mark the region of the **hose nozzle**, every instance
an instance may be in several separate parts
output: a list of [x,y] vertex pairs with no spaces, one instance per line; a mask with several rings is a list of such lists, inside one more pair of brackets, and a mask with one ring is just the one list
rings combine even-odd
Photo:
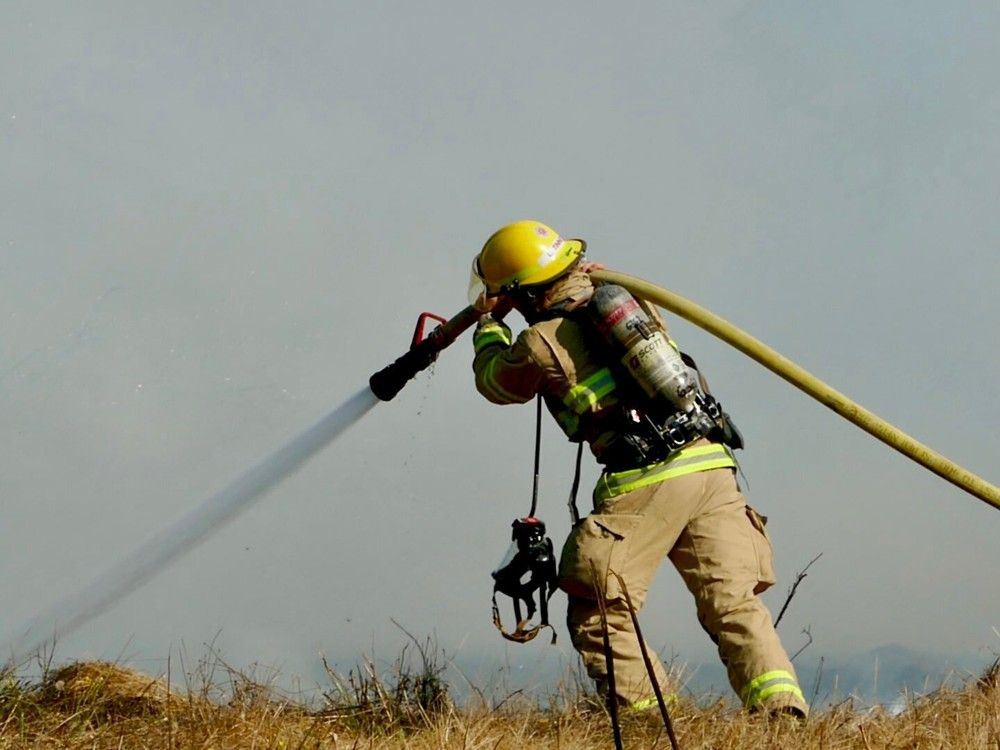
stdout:
[[[480,313],[470,305],[447,321],[440,317],[424,312],[418,319],[410,349],[391,364],[375,373],[369,378],[369,387],[376,397],[383,401],[392,400],[411,378],[428,367],[436,360],[438,353],[455,341],[457,337],[478,320]],[[428,318],[444,322],[424,337],[424,327]]]

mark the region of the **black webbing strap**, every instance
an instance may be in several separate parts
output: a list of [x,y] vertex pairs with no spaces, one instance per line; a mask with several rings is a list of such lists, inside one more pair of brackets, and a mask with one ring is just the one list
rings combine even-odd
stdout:
[[535,437],[534,462],[534,468],[532,498],[529,517],[535,517],[537,506],[539,485],[540,465],[541,430],[542,420],[542,395],[538,394],[537,399]]
[[569,496],[568,503],[572,526],[576,526],[580,521],[580,514],[576,502],[581,476],[581,468],[583,449],[583,442],[581,441],[578,445],[575,464],[574,476]]
[[[551,644],[555,644],[557,640],[557,632],[548,621],[548,600],[555,591],[555,586],[542,581],[537,588],[539,599],[540,623],[536,626],[528,628],[531,610],[528,618],[522,618],[521,602],[517,595],[512,597],[516,623],[516,628],[512,633],[503,627],[496,598],[497,589],[495,586],[492,597],[492,617],[494,625],[505,639],[520,643],[525,643],[534,639],[540,630],[548,627],[552,632]],[[540,393],[537,397],[534,456],[534,467],[532,497],[529,518],[534,518],[537,509],[540,472],[540,456],[543,400]],[[575,495],[579,483],[580,461],[580,453],[578,452],[576,475],[570,500],[571,506],[575,511]],[[533,609],[529,602],[529,610]]]

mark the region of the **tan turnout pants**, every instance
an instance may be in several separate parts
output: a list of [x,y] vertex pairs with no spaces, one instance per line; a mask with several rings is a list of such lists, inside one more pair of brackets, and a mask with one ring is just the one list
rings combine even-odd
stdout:
[[[609,570],[619,573],[637,610],[642,607],[653,575],[665,556],[669,557],[695,599],[699,621],[715,643],[733,688],[748,709],[793,708],[808,712],[792,666],[773,627],[771,615],[757,595],[775,582],[771,548],[762,517],[746,504],[731,469],[715,469],[677,477],[603,501],[569,535],[560,560],[560,586],[569,593],[568,625],[573,643],[600,692],[607,689],[602,625],[594,587],[604,590],[618,699],[622,704],[638,709],[654,705],[652,689],[627,607],[615,577],[605,574]],[[666,695],[670,691],[667,676],[653,646],[648,644],[658,682]]]

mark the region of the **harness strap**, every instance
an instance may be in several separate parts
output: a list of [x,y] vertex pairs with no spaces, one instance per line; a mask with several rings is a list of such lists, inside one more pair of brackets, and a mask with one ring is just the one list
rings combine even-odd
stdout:
[[511,632],[507,631],[503,626],[496,597],[496,590],[494,589],[492,600],[492,622],[504,639],[523,644],[533,640],[542,629],[549,628],[552,632],[551,644],[555,644],[557,640],[557,633],[548,621],[547,614],[547,598],[544,583],[539,591],[541,603],[542,618],[540,624],[529,628],[529,618],[521,619],[519,604],[515,597],[515,614],[518,619],[515,630]]
[[574,476],[569,496],[568,503],[572,526],[576,526],[580,521],[580,514],[576,503],[581,477],[581,468],[583,449],[582,440],[578,445],[576,456],[575,465]]
[[[554,576],[555,572],[553,567],[551,581],[539,576],[540,580],[536,581],[534,572],[530,584],[514,587],[502,592],[498,581],[495,585],[492,596],[492,619],[494,625],[505,639],[520,643],[525,643],[534,639],[540,630],[548,627],[552,632],[551,644],[556,644],[558,634],[548,621],[548,600],[555,591]],[[528,518],[533,520],[537,509],[540,469],[542,406],[543,402],[541,394],[537,395],[534,456],[534,470],[531,506]],[[515,630],[511,633],[503,627],[496,598],[497,591],[512,596],[516,625]],[[570,500],[571,512],[575,513],[578,520],[575,503],[576,492],[579,484],[580,464],[580,451],[578,451],[576,474]],[[534,612],[533,593],[536,589],[539,597],[540,623],[536,626],[529,628],[529,621]],[[522,617],[521,600],[523,596],[528,609],[528,617]],[[545,539],[551,554],[551,541]]]
[[540,393],[536,397],[537,402],[536,413],[535,445],[534,452],[534,468],[533,485],[531,507],[528,516],[534,517],[537,509],[540,468],[541,432],[542,416],[542,397]]

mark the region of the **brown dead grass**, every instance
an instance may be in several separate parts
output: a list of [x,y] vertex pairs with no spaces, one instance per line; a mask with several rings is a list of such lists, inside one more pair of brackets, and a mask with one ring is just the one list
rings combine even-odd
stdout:
[[169,691],[167,686],[162,680],[111,664],[95,662],[70,663],[49,675],[37,692],[37,704],[40,709],[66,714],[86,713],[98,722],[160,715],[181,700]]
[[[171,692],[164,682],[115,665],[79,662],[49,673],[36,685],[16,681],[10,674],[0,679],[0,748],[157,748],[215,750],[226,748],[317,748],[515,750],[521,748],[594,750],[612,747],[609,721],[602,710],[584,697],[558,708],[543,710],[526,702],[508,702],[498,708],[455,708],[441,682],[421,683],[419,674],[401,673],[388,683],[362,668],[344,677],[332,675],[334,686],[321,705],[308,708],[240,675],[228,672],[229,686],[214,693],[211,685]],[[1000,750],[1000,666],[995,664],[981,678],[970,680],[963,688],[944,690],[912,701],[906,711],[893,718],[880,710],[857,710],[848,703],[814,713],[807,722],[751,716],[719,704],[704,708],[683,700],[671,710],[681,749],[686,750],[716,748],[860,748],[941,748]],[[669,748],[669,743],[655,715],[623,717],[623,730],[626,748]]]

